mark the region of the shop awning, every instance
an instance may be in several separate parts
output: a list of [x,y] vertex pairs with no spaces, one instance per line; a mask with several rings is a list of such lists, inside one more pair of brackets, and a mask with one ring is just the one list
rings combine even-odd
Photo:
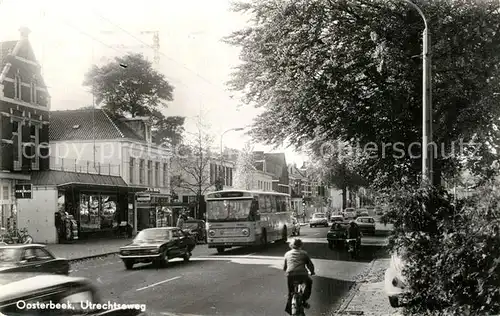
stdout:
[[36,171],[32,172],[30,183],[36,186],[44,186],[42,185],[57,186],[58,188],[73,187],[84,187],[107,188],[126,189],[133,192],[138,192],[147,190],[146,187],[129,186],[121,177],[117,176],[104,175],[63,171],[50,170],[48,171]]

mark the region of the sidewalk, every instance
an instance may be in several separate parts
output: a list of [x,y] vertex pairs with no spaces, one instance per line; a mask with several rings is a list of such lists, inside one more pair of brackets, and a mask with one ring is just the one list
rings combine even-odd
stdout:
[[47,248],[57,257],[65,258],[69,260],[80,260],[88,258],[103,256],[120,252],[119,251],[119,247],[125,245],[131,241],[131,239],[101,239],[97,240],[88,240],[80,242],[76,242],[71,244],[46,244]]
[[384,275],[389,263],[389,259],[377,259],[372,262],[372,264],[363,278],[354,288],[351,295],[345,300],[341,308],[333,315],[359,315],[382,316],[397,316],[402,315],[399,310],[391,307],[384,289]]

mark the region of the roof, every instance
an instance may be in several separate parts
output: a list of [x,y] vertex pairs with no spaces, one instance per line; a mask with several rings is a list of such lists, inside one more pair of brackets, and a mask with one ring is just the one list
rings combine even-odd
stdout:
[[49,288],[51,287],[69,283],[79,283],[90,284],[88,280],[84,278],[72,277],[52,274],[28,273],[6,273],[4,274],[0,274],[0,301],[3,301],[16,298],[27,294],[34,291],[37,291],[42,288]]
[[30,183],[34,185],[60,185],[73,183],[86,184],[100,185],[119,186],[128,186],[122,178],[118,176],[101,175],[95,174],[71,172],[67,171],[62,171],[51,170],[47,171],[33,171],[31,177]]
[[131,139],[141,141],[145,141],[134,130],[127,126],[125,122],[115,119],[103,109],[81,109],[79,110],[55,111],[50,112],[50,123],[51,123],[49,135],[51,141],[76,140],[90,140]]
[[4,70],[3,69],[7,61],[7,58],[8,56],[12,51],[15,47],[18,42],[19,41],[3,41],[5,42],[0,42],[0,69]]

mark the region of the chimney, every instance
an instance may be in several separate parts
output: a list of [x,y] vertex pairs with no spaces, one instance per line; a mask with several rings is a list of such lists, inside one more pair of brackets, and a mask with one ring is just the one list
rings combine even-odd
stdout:
[[20,35],[21,40],[28,40],[29,36],[29,35],[31,32],[32,31],[28,28],[26,27],[22,27],[19,29]]

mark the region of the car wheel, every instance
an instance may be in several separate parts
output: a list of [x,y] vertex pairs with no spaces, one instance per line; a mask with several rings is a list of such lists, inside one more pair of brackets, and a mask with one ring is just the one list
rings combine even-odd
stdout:
[[183,257],[184,261],[185,262],[189,262],[190,260],[191,255],[189,251],[188,250],[187,248],[186,251]]
[[165,267],[167,265],[168,261],[166,251],[162,253],[157,261],[158,268],[159,267]]
[[300,229],[299,229],[296,234],[296,236],[300,236]]
[[220,254],[224,252],[225,248],[223,247],[218,247],[216,248],[218,253]]
[[125,261],[124,262],[125,266],[127,270],[129,270],[133,269],[134,263],[133,261],[127,260]]
[[389,300],[391,307],[396,308],[400,307],[399,306],[399,301],[397,297],[389,297]]
[[334,246],[334,245],[332,241],[328,241],[328,245],[329,249],[333,250]]

